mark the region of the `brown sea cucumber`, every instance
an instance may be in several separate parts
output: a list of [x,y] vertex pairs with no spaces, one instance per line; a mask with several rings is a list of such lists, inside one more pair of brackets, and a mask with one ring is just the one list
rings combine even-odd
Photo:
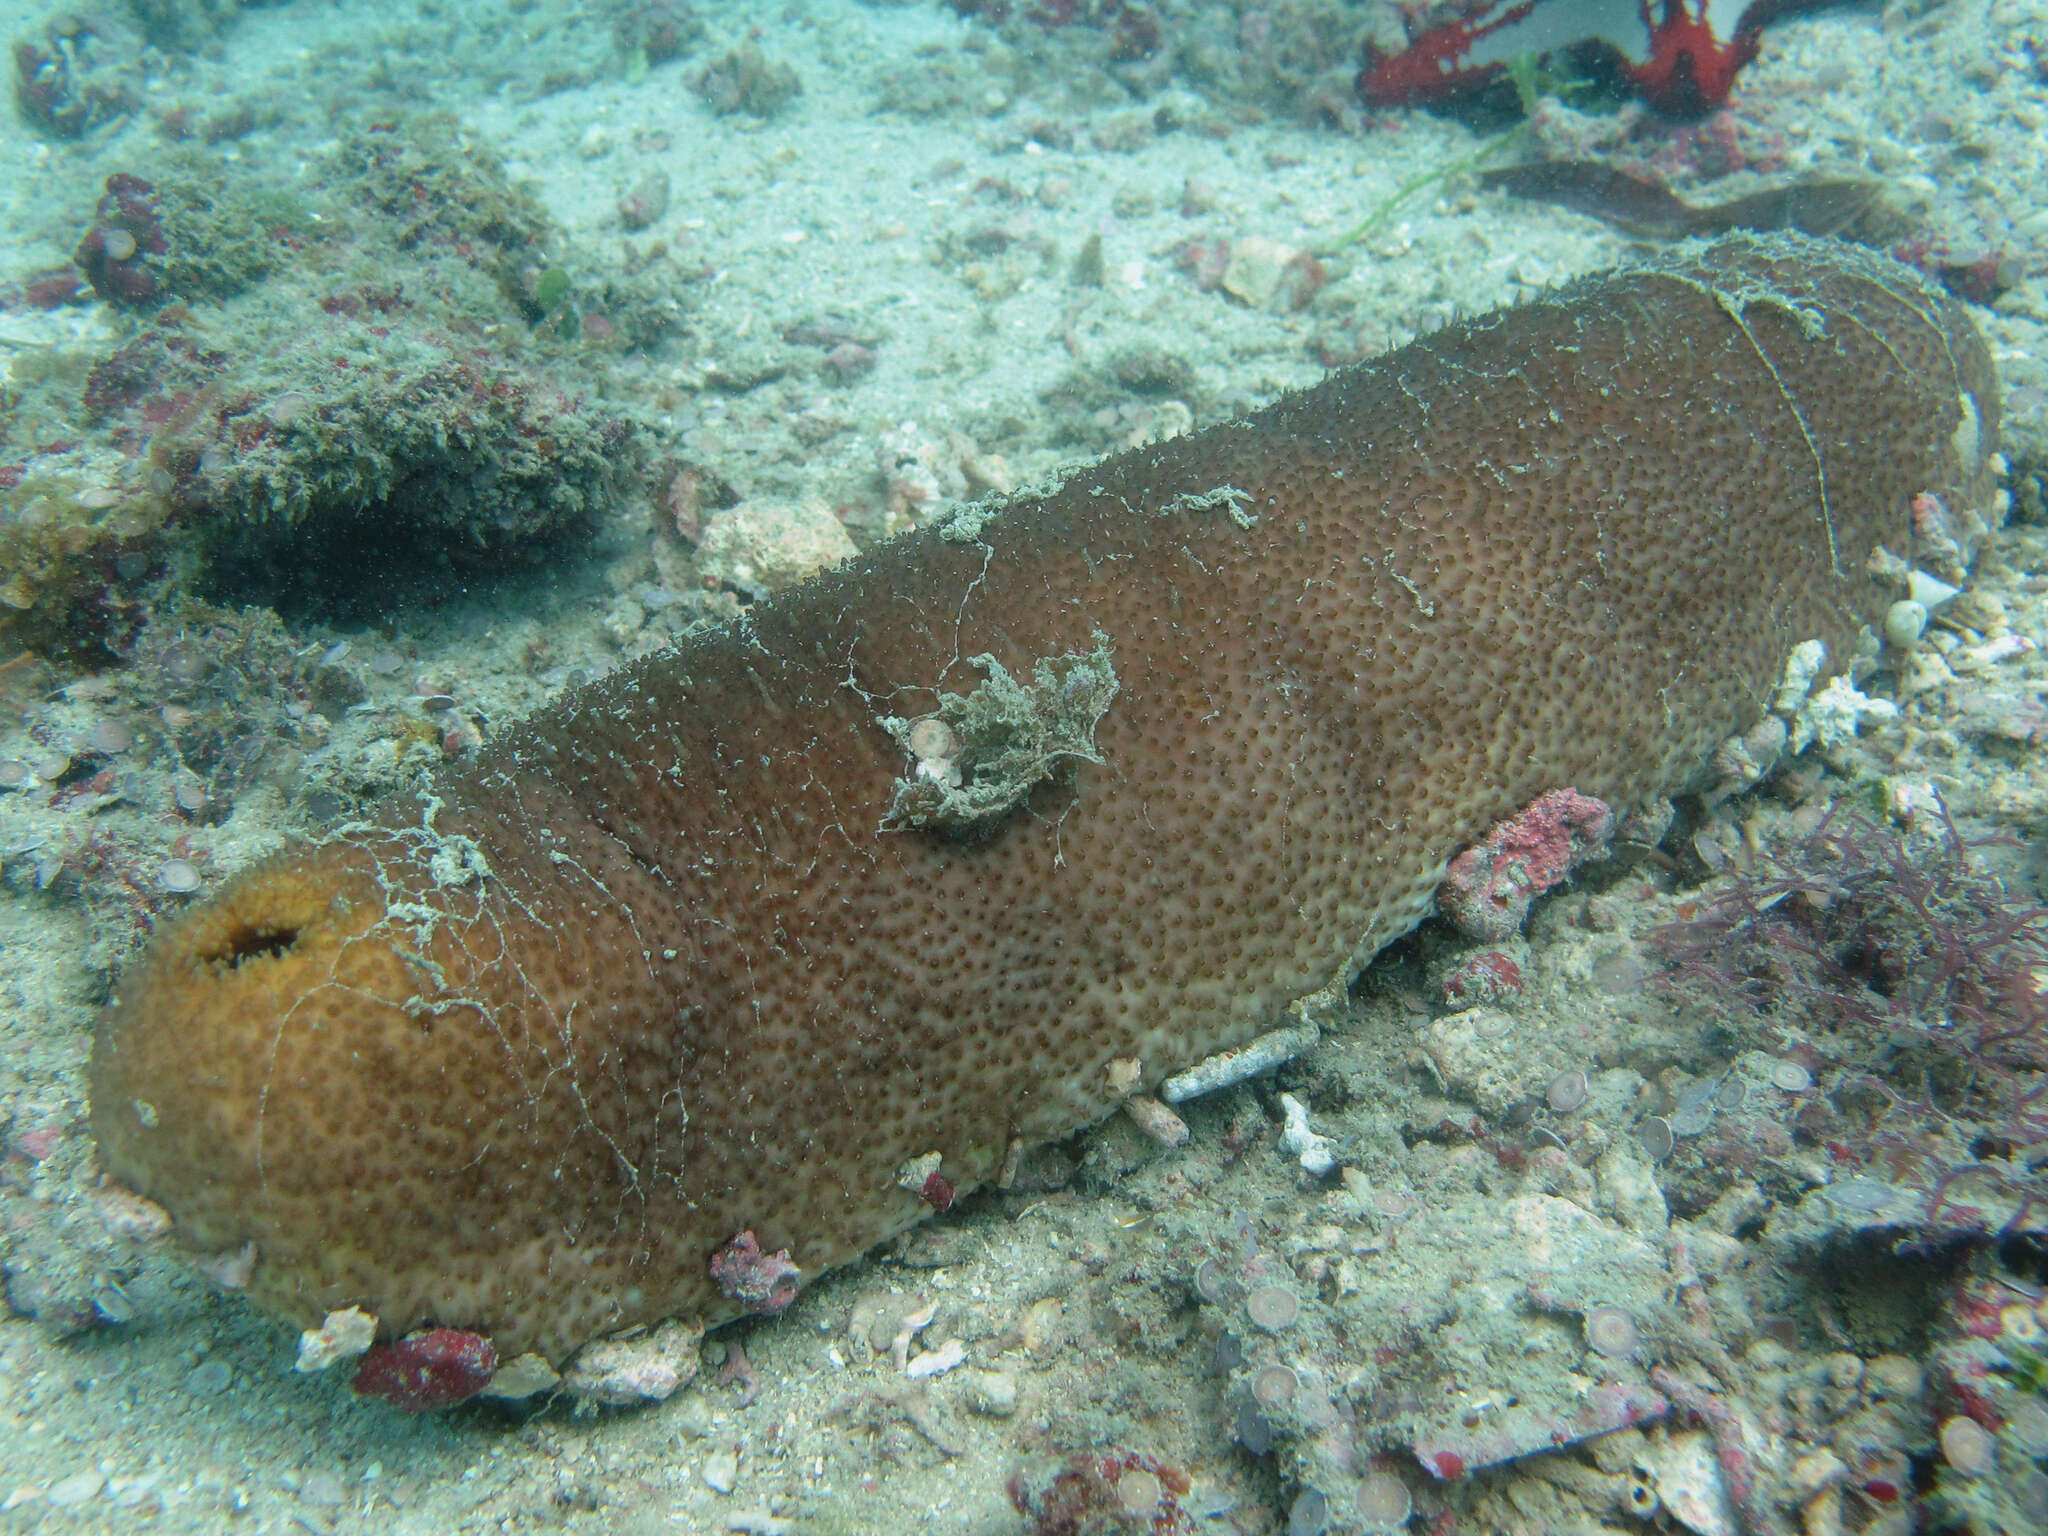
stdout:
[[1762,717],[1794,644],[1819,639],[1837,671],[1897,593],[1898,557],[1915,557],[1914,496],[1991,514],[1998,405],[1990,359],[1960,304],[1883,257],[1804,239],[1735,236],[1450,328],[1234,423],[1109,459],[1052,490],[962,512],[568,696],[508,734],[431,798],[254,868],[164,935],[123,981],[94,1043],[92,1118],[106,1169],[167,1208],[191,1248],[253,1256],[249,1295],[302,1326],[350,1304],[377,1314],[387,1338],[430,1323],[489,1334],[501,1355],[565,1356],[605,1332],[675,1314],[727,1319],[736,1239],[784,1278],[841,1265],[927,1213],[931,1174],[961,1193],[995,1179],[1010,1147],[1068,1134],[1201,1057],[1272,1027],[1290,1003],[1343,982],[1426,913],[1452,856],[1543,792],[1568,787],[1619,807],[1702,784],[1714,746]]

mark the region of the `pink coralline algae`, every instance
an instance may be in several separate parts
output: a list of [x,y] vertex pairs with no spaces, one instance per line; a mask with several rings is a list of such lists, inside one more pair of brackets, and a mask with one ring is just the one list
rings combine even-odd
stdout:
[[750,1229],[735,1236],[713,1254],[708,1264],[711,1277],[725,1296],[740,1303],[747,1312],[772,1315],[782,1311],[795,1299],[802,1270],[792,1263],[787,1249],[764,1255],[755,1234]]
[[1467,956],[1443,976],[1441,986],[1444,1001],[1453,1008],[1461,1009],[1498,1004],[1518,993],[1524,984],[1523,972],[1511,957],[1497,950],[1487,949]]
[[1756,57],[1764,23],[1792,12],[1816,8],[1822,0],[1544,0],[1454,0],[1450,5],[1403,5],[1412,17],[1409,46],[1391,54],[1369,46],[1357,87],[1369,107],[1419,105],[1479,92],[1503,79],[1516,57],[1568,54],[1603,67],[1630,84],[1656,110],[1671,117],[1697,117],[1726,103],[1738,72]]
[[1575,866],[1603,854],[1614,832],[1614,815],[1606,803],[1568,788],[1545,793],[1512,820],[1498,824],[1482,841],[1454,858],[1436,896],[1440,911],[1457,927],[1473,937],[1498,941],[1519,932],[1533,897],[1559,884]]
[[450,1328],[435,1328],[411,1334],[397,1341],[374,1346],[363,1356],[352,1385],[358,1395],[379,1398],[412,1413],[453,1407],[476,1395],[494,1378],[499,1360],[491,1342],[480,1335]]

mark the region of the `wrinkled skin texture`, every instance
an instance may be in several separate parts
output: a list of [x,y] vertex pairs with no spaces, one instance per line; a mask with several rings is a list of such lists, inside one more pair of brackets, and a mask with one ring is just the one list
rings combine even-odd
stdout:
[[[1876,545],[1912,559],[1911,497],[1988,510],[1998,407],[1988,356],[1959,305],[1882,257],[1814,242],[1736,238],[1443,331],[1238,422],[1118,457],[986,518],[905,538],[582,690],[508,733],[431,804],[394,802],[378,824],[252,869],[163,936],[125,978],[95,1041],[92,1119],[108,1171],[165,1206],[196,1251],[256,1250],[250,1296],[300,1326],[351,1303],[378,1314],[388,1336],[437,1323],[559,1359],[603,1332],[681,1312],[713,1323],[736,1313],[709,1261],[741,1232],[815,1276],[914,1222],[929,1208],[897,1175],[928,1152],[961,1192],[995,1179],[1010,1145],[1058,1138],[1109,1113],[1136,1057],[1142,1087],[1278,1022],[1289,1002],[1344,980],[1423,916],[1452,856],[1544,792],[1567,786],[1622,807],[1697,784],[1716,743],[1757,721],[1794,643],[1820,637],[1837,667],[1897,592],[1865,567]],[[1099,762],[1065,760],[1003,818],[971,829],[882,830],[906,756],[880,719],[918,717],[983,679],[967,658],[992,654],[1013,676],[1107,644],[1118,687],[1092,738]]]

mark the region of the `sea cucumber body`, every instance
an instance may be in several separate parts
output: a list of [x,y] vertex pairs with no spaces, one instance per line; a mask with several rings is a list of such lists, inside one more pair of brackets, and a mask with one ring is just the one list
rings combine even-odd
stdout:
[[[1287,1003],[1342,981],[1425,914],[1449,860],[1496,821],[1561,786],[1622,806],[1696,785],[1716,744],[1759,719],[1793,644],[1819,637],[1837,667],[1898,593],[1868,567],[1877,546],[1913,558],[1912,497],[1989,510],[1998,400],[1987,355],[1960,307],[1882,257],[1806,241],[1732,239],[1449,329],[1235,423],[1109,460],[1042,494],[896,542],[581,691],[510,732],[433,804],[395,803],[379,824],[255,868],[162,938],[126,978],[95,1040],[93,1121],[109,1171],[164,1205],[195,1248],[257,1251],[251,1295],[299,1324],[359,1304],[396,1334],[431,1321],[560,1359],[599,1334],[674,1313],[730,1317],[708,1260],[742,1231],[816,1275],[927,1214],[898,1172],[929,1152],[960,1191],[994,1179],[1011,1144],[1060,1137],[1113,1109],[1137,1059],[1141,1089],[1279,1022]],[[885,829],[898,782],[914,769],[882,719],[918,717],[984,681],[989,656],[1013,674],[1106,647],[1117,687],[1092,736],[1097,761],[1062,760],[1011,813],[976,826]]]

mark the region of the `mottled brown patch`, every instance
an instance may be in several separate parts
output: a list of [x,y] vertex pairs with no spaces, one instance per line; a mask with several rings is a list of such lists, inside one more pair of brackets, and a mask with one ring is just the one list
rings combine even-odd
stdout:
[[[994,1177],[1010,1140],[1058,1137],[1114,1108],[1113,1061],[1140,1059],[1143,1086],[1272,1024],[1288,1002],[1343,978],[1423,915],[1449,858],[1492,823],[1560,785],[1622,804],[1695,783],[1715,743],[1755,720],[1792,643],[1819,636],[1841,660],[1894,593],[1864,568],[1878,542],[1910,557],[1912,495],[1986,508],[1998,405],[1987,354],[1958,305],[1882,258],[1811,242],[1739,238],[1438,333],[1241,422],[1115,458],[985,521],[901,540],[563,700],[448,782],[439,809],[392,805],[382,830],[258,867],[165,936],[127,978],[96,1039],[93,1119],[108,1169],[170,1210],[185,1240],[208,1251],[258,1245],[252,1296],[297,1323],[359,1303],[397,1334],[434,1321],[558,1358],[603,1331],[675,1312],[730,1316],[706,1263],[741,1231],[816,1275],[927,1213],[898,1172],[930,1151],[961,1191]],[[983,653],[1016,675],[1107,643],[1118,688],[1093,737],[1100,763],[1071,758],[993,828],[880,831],[907,759],[881,718],[914,719],[980,682]],[[1962,393],[1982,418],[1981,453],[1958,461]]]

